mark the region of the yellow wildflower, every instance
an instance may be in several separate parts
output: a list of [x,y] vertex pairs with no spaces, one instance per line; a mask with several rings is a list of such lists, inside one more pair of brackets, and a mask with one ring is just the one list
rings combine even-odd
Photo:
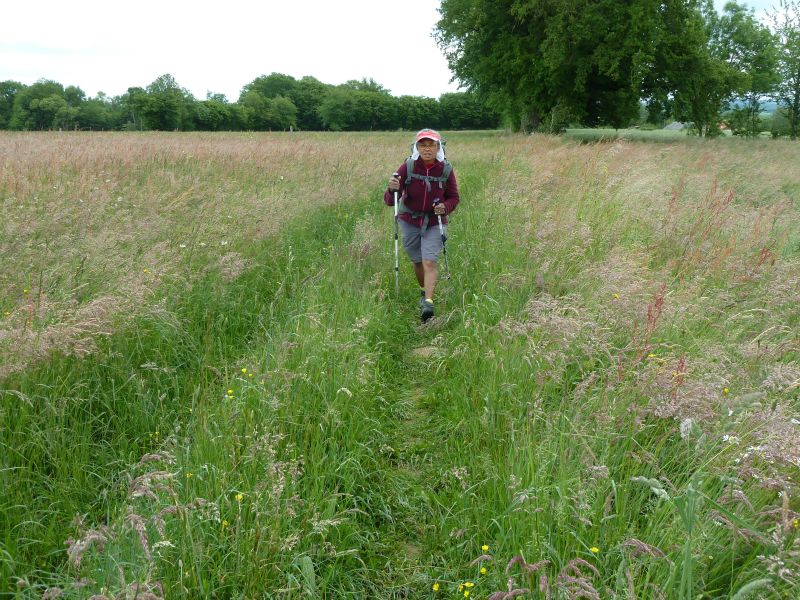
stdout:
[[243,373],[247,373],[247,369],[246,368],[242,368],[241,371]]
[[241,502],[243,499],[243,495],[242,493],[238,493],[235,498],[237,502]]
[[618,293],[614,293],[613,296],[614,299],[618,299],[619,298],[619,294]]
[[489,548],[489,546],[485,544],[480,548],[485,552],[488,552]]
[[437,583],[434,583],[432,587],[433,591],[439,591],[440,587],[440,585],[437,581]]
[[600,552],[600,549],[594,546],[590,548],[590,551],[595,554]]
[[481,567],[480,572],[483,576],[484,575],[488,572],[487,571],[486,567]]
[[465,598],[469,597],[470,593],[470,591],[468,590],[463,592],[465,593],[463,594]]
[[729,389],[730,388],[726,387],[722,389],[724,395],[727,395],[729,393]]
[[460,585],[459,586],[458,591],[461,592],[462,592],[464,588],[463,584],[462,584]]
[[464,584],[466,588],[470,588],[474,587],[474,583],[472,582],[465,582],[465,584]]
[[800,526],[800,520],[796,518],[793,521],[793,525],[794,529],[798,529]]
[[186,475],[187,478],[189,478],[193,477],[193,473],[191,472],[187,472]]
[[226,519],[223,519],[222,522],[222,527],[223,529],[227,527],[228,527],[229,523]]
[[229,396],[233,396],[234,390],[232,389],[228,389],[227,391],[227,395]]

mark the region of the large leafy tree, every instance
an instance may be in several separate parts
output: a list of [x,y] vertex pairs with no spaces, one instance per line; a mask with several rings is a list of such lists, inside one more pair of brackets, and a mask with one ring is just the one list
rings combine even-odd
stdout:
[[269,75],[259,77],[243,87],[239,101],[246,126],[255,130],[284,130],[297,126],[298,109],[291,97],[299,88],[299,83],[291,76],[273,72]]
[[319,115],[324,126],[331,131],[341,131],[350,129],[354,121],[356,106],[355,91],[337,88],[329,91],[319,108]]
[[97,130],[102,130],[109,129],[112,125],[112,105],[108,97],[104,93],[100,92],[96,98],[89,99],[81,103],[78,107],[77,122],[82,129]]
[[16,94],[11,117],[8,128],[20,130],[38,130],[51,129],[58,126],[56,122],[56,116],[59,110],[67,106],[67,102],[64,98],[64,88],[62,84],[49,80],[41,80],[21,90]]
[[553,0],[443,0],[440,11],[442,16],[437,25],[437,38],[456,77],[469,88],[487,97],[492,104],[525,126],[537,128],[545,116],[557,114],[593,125],[604,124],[623,125],[638,115],[638,104],[642,75],[653,49],[657,2],[653,0],[580,0],[569,2]]
[[16,95],[26,86],[16,81],[7,80],[0,82],[0,129],[7,128],[11,120]]
[[704,135],[718,131],[719,116],[723,100],[730,94],[730,71],[722,61],[712,58],[708,50],[710,30],[706,14],[715,19],[716,13],[710,0],[701,2],[689,1],[665,3],[656,7],[658,26],[653,33],[653,47],[647,62],[642,65],[643,71],[641,94],[648,108],[648,119],[655,123],[668,118],[691,122],[699,134]]
[[779,82],[777,42],[773,34],[756,20],[753,11],[735,2],[728,2],[725,6],[722,16],[714,22],[710,43],[710,48],[712,56],[724,62],[729,68],[731,73],[732,94],[744,103],[744,107],[738,110],[744,117],[743,133],[756,136],[759,132],[759,117],[762,99],[772,94]]
[[436,38],[448,61],[451,70],[465,86],[486,98],[487,102],[501,110],[523,128],[530,124],[537,129],[543,114],[555,106],[555,99],[549,91],[542,57],[550,2],[542,2],[534,12],[530,7],[517,9],[513,0],[443,0],[440,8],[441,18],[437,24]]
[[274,98],[280,96],[289,97],[298,85],[297,80],[291,76],[275,72],[268,75],[258,77],[243,87],[240,98],[249,92],[254,91],[259,93],[265,98]]
[[390,95],[390,91],[382,85],[370,78],[363,78],[360,80],[349,80],[340,86],[341,87],[358,91],[370,92],[388,95]]
[[291,99],[282,96],[278,96],[270,99],[271,127],[277,130],[286,130],[296,126],[297,120],[297,109]]
[[149,85],[146,90],[146,98],[136,98],[146,128],[160,130],[190,130],[194,128],[194,99],[188,91],[180,87],[172,75],[165,74],[160,76]]
[[456,77],[470,89],[487,98],[490,103],[522,126],[536,128],[543,123],[555,130],[572,120],[591,125],[623,126],[638,118],[640,98],[645,98],[653,109],[668,111],[676,102],[683,113],[695,116],[713,112],[718,104],[715,98],[704,97],[703,78],[721,76],[716,63],[708,58],[707,39],[698,0],[457,0],[443,0],[436,36]]
[[289,97],[295,105],[297,109],[297,126],[303,130],[319,130],[323,129],[323,125],[319,110],[327,92],[332,86],[323,83],[311,76],[306,76],[297,82],[297,84],[290,93]]
[[117,105],[124,116],[123,121],[122,128],[126,130],[141,130],[145,128],[144,117],[145,106],[147,102],[147,91],[140,87],[130,87],[125,94],[116,99]]
[[239,102],[241,108],[245,126],[253,130],[263,131],[272,130],[284,130],[296,125],[297,110],[290,99],[279,96],[272,98],[267,98],[254,89],[244,93]]
[[226,125],[230,122],[230,109],[227,103],[212,99],[208,99],[197,104],[196,109],[196,121],[198,129],[208,131],[217,131],[227,129]]
[[774,32],[778,41],[778,68],[780,79],[774,98],[784,107],[789,123],[790,138],[796,141],[800,124],[800,2],[787,0],[780,0],[780,7],[772,11],[770,18]]

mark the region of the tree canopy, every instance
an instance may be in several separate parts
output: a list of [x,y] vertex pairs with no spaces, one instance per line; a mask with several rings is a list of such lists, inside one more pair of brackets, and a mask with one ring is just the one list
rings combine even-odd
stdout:
[[789,75],[778,71],[779,42],[775,35],[755,19],[752,11],[735,2],[728,3],[720,17],[709,0],[470,0],[443,0],[435,35],[456,78],[520,128],[558,130],[570,122],[590,126],[626,126],[638,119],[641,102],[646,103],[652,121],[669,118],[692,122],[699,134],[716,133],[721,114],[732,101],[743,102],[752,124],[757,117],[762,99],[771,97],[780,81],[786,81]]
[[258,76],[244,86],[237,101],[231,104],[224,95],[208,92],[205,100],[198,101],[169,74],[161,75],[145,88],[131,86],[125,94],[111,98],[100,92],[96,98],[88,98],[80,88],[42,79],[29,87],[13,80],[0,82],[0,129],[33,130],[60,129],[101,129],[207,131],[232,130],[282,131],[291,129],[339,131],[434,127],[445,129],[495,128],[500,125],[500,116],[471,93],[463,92],[443,95],[441,99],[407,96],[395,97],[383,86],[372,79],[352,80],[337,86],[326,84],[312,77],[296,78],[280,73]]
[[789,124],[790,137],[797,140],[798,130],[800,123],[800,2],[787,0],[780,0],[780,6],[771,13],[770,18],[778,45],[778,83],[775,98],[785,109]]

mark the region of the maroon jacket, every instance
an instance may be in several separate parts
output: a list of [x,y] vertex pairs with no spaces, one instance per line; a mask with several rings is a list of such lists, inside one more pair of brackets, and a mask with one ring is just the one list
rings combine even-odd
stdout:
[[[444,190],[440,189],[438,182],[431,183],[431,192],[428,191],[424,181],[416,178],[412,179],[408,187],[406,187],[407,170],[405,162],[397,170],[401,185],[398,195],[402,194],[402,201],[404,206],[411,211],[423,213],[429,213],[429,226],[439,223],[433,211],[434,200],[439,199],[445,207],[445,214],[442,218],[442,223],[447,224],[447,217],[455,208],[460,200],[455,172],[451,171]],[[421,157],[414,164],[414,174],[442,177],[444,169],[444,162],[437,161],[430,167],[426,167]],[[411,214],[400,213],[399,218],[411,224],[421,228],[424,217],[414,219]],[[394,205],[394,192],[387,189],[384,195],[384,202],[390,206]]]

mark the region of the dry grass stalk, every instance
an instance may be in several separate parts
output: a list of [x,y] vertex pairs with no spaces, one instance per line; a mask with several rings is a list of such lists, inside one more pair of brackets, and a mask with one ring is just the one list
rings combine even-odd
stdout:
[[103,551],[105,545],[110,538],[110,532],[107,526],[102,526],[97,529],[91,529],[86,532],[81,539],[77,540],[71,539],[66,540],[65,543],[68,547],[67,551],[68,561],[75,569],[79,568],[84,554],[91,546],[96,545],[99,552]]
[[485,561],[488,562],[493,562],[494,558],[490,555],[486,554],[482,554],[470,562],[468,566],[473,567]]
[[622,548],[629,548],[631,557],[636,558],[642,556],[652,556],[658,558],[663,558],[668,560],[666,554],[656,547],[634,538],[630,538],[622,543]]
[[570,599],[585,598],[592,600],[600,600],[600,594],[593,585],[590,576],[585,575],[582,568],[588,569],[595,576],[599,576],[599,572],[595,566],[581,558],[575,558],[568,562],[558,574],[556,578],[556,587],[564,592]]
[[125,519],[126,522],[131,525],[137,534],[146,558],[148,562],[152,562],[152,556],[149,542],[147,534],[146,520],[141,516],[133,512],[133,511],[129,506],[129,511]]
[[156,492],[161,491],[169,491],[168,485],[161,482],[169,482],[174,478],[174,474],[167,471],[153,471],[139,476],[132,480],[129,485],[128,497],[132,499],[144,497],[154,500],[158,499]]

